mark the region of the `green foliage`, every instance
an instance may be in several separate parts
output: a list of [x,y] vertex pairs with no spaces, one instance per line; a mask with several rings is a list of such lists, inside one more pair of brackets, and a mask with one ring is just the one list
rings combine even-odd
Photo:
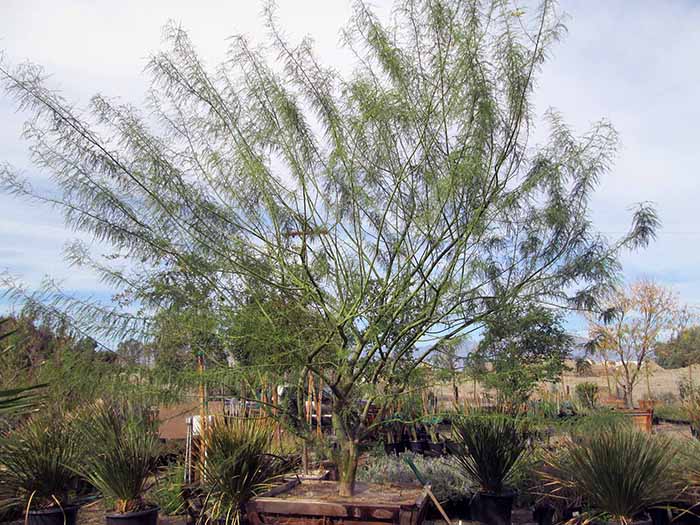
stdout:
[[207,459],[204,469],[204,479],[202,487],[206,495],[206,512],[210,519],[222,519],[225,525],[237,525],[241,523],[243,506],[251,498],[267,490],[286,473],[290,472],[295,465],[293,460],[269,454],[273,435],[273,427],[263,422],[237,419],[217,419],[207,433]]
[[679,399],[682,401],[690,401],[697,397],[700,389],[689,378],[681,377],[678,381],[678,387]]
[[156,469],[156,463],[160,450],[160,445],[156,428],[147,411],[130,404],[96,404],[85,409],[85,413],[79,421],[81,435],[88,451],[79,470],[82,475],[107,498],[114,501],[114,509],[118,514],[146,509],[148,505],[144,500],[144,495],[148,489]]
[[664,368],[670,369],[677,368],[686,367],[690,365],[700,363],[700,326],[692,326],[682,330],[675,336],[666,342],[659,343],[656,347],[655,352],[657,363]]
[[175,515],[184,513],[185,509],[182,491],[184,487],[184,479],[185,469],[182,464],[169,465],[164,471],[160,472],[154,485],[148,493],[148,498],[160,508],[160,512],[165,515]]
[[527,450],[530,433],[524,421],[504,415],[468,415],[453,421],[453,438],[455,442],[450,444],[465,478],[479,485],[482,491],[490,493],[499,494],[506,490]]
[[589,410],[597,408],[598,403],[598,396],[599,388],[597,384],[589,382],[584,382],[576,385],[575,390],[576,397],[579,403]]
[[621,428],[631,429],[633,425],[632,419],[623,413],[607,408],[600,408],[576,417],[569,418],[562,426],[563,429],[568,431],[575,440],[585,439],[588,435],[603,430],[608,430],[612,431]]
[[681,404],[676,402],[674,403],[665,403],[654,407],[654,415],[659,417],[673,420],[689,422],[688,410]]
[[16,388],[12,389],[0,390],[0,417],[16,415],[24,413],[29,411],[36,406],[41,398],[41,394],[35,391],[42,389],[48,385],[41,384],[30,387]]
[[437,499],[442,502],[452,499],[458,499],[473,492],[474,489],[462,474],[460,470],[450,458],[431,458],[409,452],[404,453],[400,457],[386,455],[381,451],[362,464],[358,470],[358,481],[381,484],[387,483],[408,484],[417,484],[416,476],[405,462],[406,457],[411,459],[423,477],[431,484],[431,488]]
[[[77,242],[68,249],[69,262],[88,266],[119,291],[117,304],[94,303],[62,293],[53,283],[31,294],[12,280],[3,287],[30,312],[47,314],[53,324],[111,339],[146,335],[162,349],[159,367],[180,373],[191,353],[210,350],[209,361],[222,363],[232,346],[227,334],[233,314],[253,304],[279,328],[279,299],[285,300],[292,318],[308,314],[319,323],[318,337],[293,352],[303,365],[290,370],[280,367],[279,337],[264,342],[275,351],[260,353],[256,368],[277,373],[278,383],[296,382],[310,371],[330,385],[337,433],[343,451],[374,432],[369,407],[391,402],[436,348],[531,299],[591,310],[619,273],[619,252],[648,243],[658,223],[654,209],[642,204],[634,214],[630,234],[611,243],[593,230],[589,207],[591,195],[615,154],[617,133],[604,121],[577,138],[555,113],[547,114],[548,137],[539,145],[531,142],[533,92],[540,67],[564,28],[553,5],[546,1],[526,22],[499,0],[398,1],[390,27],[384,25],[364,3],[358,3],[343,36],[359,60],[347,77],[319,63],[307,40],[295,45],[285,40],[272,11],[266,12],[272,53],[259,52],[244,38],[233,38],[222,66],[207,71],[182,27],[172,24],[165,29],[165,50],[152,56],[146,68],[152,82],[147,115],[100,95],[82,112],[44,84],[48,77],[37,65],[0,66],[0,77],[10,97],[31,114],[25,131],[38,167],[52,174],[57,187],[43,193],[5,165],[0,174],[6,191],[62,208],[68,226],[113,247],[109,258],[96,257],[87,246]],[[512,397],[523,398],[535,376],[552,373],[558,360],[541,359],[512,387]],[[261,285],[272,293],[260,301],[255,292]],[[500,370],[512,378],[517,369]]]
[[582,376],[590,375],[592,373],[593,369],[592,365],[587,358],[583,357],[578,357],[575,362],[575,370],[577,375]]
[[673,461],[677,448],[671,438],[651,435],[634,430],[619,428],[595,432],[579,442],[568,441],[564,444],[562,453],[549,456],[542,474],[551,494],[575,494],[589,506],[591,516],[621,523],[630,523],[648,508],[660,502],[671,500],[680,493]]
[[560,375],[565,369],[565,361],[570,351],[571,339],[564,330],[562,317],[550,309],[535,306],[524,308],[514,308],[505,310],[498,316],[492,317],[486,324],[486,330],[477,350],[483,360],[490,361],[493,366],[492,372],[485,375],[484,380],[485,385],[498,391],[500,402],[514,408],[526,403],[535,387],[540,381],[557,381]]
[[76,472],[84,453],[84,446],[70,420],[63,414],[52,413],[34,417],[8,434],[0,437],[0,508],[16,507],[33,509],[69,505],[78,476]]

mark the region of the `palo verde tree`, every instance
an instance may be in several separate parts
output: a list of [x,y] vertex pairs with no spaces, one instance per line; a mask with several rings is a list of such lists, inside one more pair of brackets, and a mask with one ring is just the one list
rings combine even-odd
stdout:
[[[301,368],[320,376],[331,392],[334,427],[340,446],[340,493],[353,492],[359,443],[371,431],[370,406],[381,408],[400,392],[437,345],[475,329],[518,297],[588,309],[618,272],[617,251],[649,242],[657,222],[653,209],[643,204],[635,213],[629,234],[612,242],[592,230],[587,203],[600,177],[608,170],[616,147],[616,133],[605,121],[577,138],[554,112],[548,112],[549,139],[537,146],[528,139],[535,120],[530,100],[538,71],[563,28],[551,2],[529,14],[496,0],[398,0],[390,26],[381,22],[367,5],[360,2],[342,36],[357,60],[352,74],[343,74],[318,62],[309,39],[293,45],[276,25],[273,11],[268,12],[269,46],[253,48],[244,37],[233,38],[227,59],[218,68],[207,68],[180,26],[166,27],[166,50],[151,57],[147,69],[153,83],[143,110],[96,95],[82,112],[46,86],[43,70],[34,65],[0,68],[7,91],[30,116],[25,132],[36,164],[51,173],[62,192],[42,193],[5,166],[4,185],[10,191],[63,209],[67,224],[113,246],[115,255],[131,262],[118,269],[76,244],[70,252],[73,262],[90,266],[140,306],[126,310],[52,294],[47,305],[89,331],[127,337],[149,330],[151,314],[163,305],[157,300],[144,299],[141,292],[164,273],[184,273],[211,297],[213,312],[239,307],[239,290],[259,281],[322,317],[325,334],[304,349]],[[26,304],[42,307],[42,295],[24,294]]]

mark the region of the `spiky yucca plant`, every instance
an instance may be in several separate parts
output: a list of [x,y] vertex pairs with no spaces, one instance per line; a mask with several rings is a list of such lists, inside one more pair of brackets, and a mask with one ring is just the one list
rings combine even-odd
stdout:
[[147,509],[148,505],[142,498],[149,487],[149,481],[154,473],[160,446],[156,429],[145,410],[129,405],[113,405],[97,404],[91,415],[82,420],[82,434],[86,442],[92,445],[80,470],[84,477],[91,483],[105,496],[115,502],[114,510],[119,514]]
[[561,453],[547,456],[541,474],[550,495],[577,495],[590,508],[589,517],[620,523],[631,523],[653,505],[676,498],[681,488],[677,482],[673,459],[678,449],[670,438],[646,434],[636,430],[622,427],[610,427],[591,434],[585,439],[565,442]]
[[290,472],[297,462],[269,453],[274,429],[264,422],[225,418],[216,421],[207,431],[207,456],[203,471],[203,487],[206,493],[205,506],[207,515],[211,520],[222,519],[228,525],[241,523],[244,505],[249,499],[266,491],[286,473]]
[[453,438],[456,443],[449,444],[466,478],[478,484],[483,492],[500,495],[505,490],[517,466],[527,450],[530,433],[525,423],[519,419],[499,414],[494,415],[468,415],[453,422]]
[[71,503],[71,492],[78,477],[75,470],[82,456],[80,441],[69,421],[62,415],[53,414],[32,419],[5,436],[0,437],[0,508],[8,508],[18,506],[28,510],[39,508],[63,507]]

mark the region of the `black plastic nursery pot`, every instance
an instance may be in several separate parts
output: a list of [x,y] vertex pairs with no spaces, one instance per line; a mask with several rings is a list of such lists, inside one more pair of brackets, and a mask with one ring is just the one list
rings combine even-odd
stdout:
[[444,453],[444,443],[439,443],[429,442],[426,446],[424,451],[432,457],[441,457]]
[[422,453],[424,452],[426,443],[422,441],[409,441],[409,448],[412,452],[417,453]]
[[[470,504],[472,497],[469,493],[465,495],[451,498],[442,503],[442,506],[448,516],[453,520],[471,521],[472,517]],[[434,520],[432,521],[441,521],[443,520],[442,516],[433,504],[432,513],[428,516]]]
[[515,498],[515,492],[511,491],[497,494],[483,492],[477,493],[472,499],[470,507],[472,519],[490,525],[511,525],[511,519],[513,503]]
[[386,454],[391,456],[392,455],[399,455],[400,453],[399,447],[400,447],[399,443],[384,443],[384,449]]
[[676,508],[674,504],[670,503],[668,504],[660,504],[653,507],[648,508],[647,511],[651,520],[653,525],[669,525],[674,518],[673,514],[673,510]]
[[76,525],[77,519],[78,506],[68,506],[61,508],[54,508],[39,510],[29,510],[27,517],[27,521],[28,525]]
[[533,513],[533,520],[539,525],[552,525],[554,517],[555,510],[552,506],[546,505],[539,505],[534,508]]
[[140,511],[120,514],[116,513],[106,515],[106,525],[157,525],[158,519],[159,507],[153,507],[142,511]]

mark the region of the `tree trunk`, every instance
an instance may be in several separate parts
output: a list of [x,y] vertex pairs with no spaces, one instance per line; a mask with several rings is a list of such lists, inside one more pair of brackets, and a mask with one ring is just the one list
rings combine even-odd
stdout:
[[626,407],[630,409],[634,408],[633,397],[633,385],[631,381],[627,380],[625,382],[625,403]]
[[338,463],[338,477],[339,495],[345,497],[351,497],[354,493],[355,482],[359,457],[359,441],[353,431],[357,429],[344,417],[346,408],[340,403],[335,402],[334,406],[333,421],[337,442],[339,446]]
[[345,497],[349,497],[354,494],[355,482],[359,456],[357,443],[351,439],[340,441],[340,464],[338,465],[339,471],[339,495]]

